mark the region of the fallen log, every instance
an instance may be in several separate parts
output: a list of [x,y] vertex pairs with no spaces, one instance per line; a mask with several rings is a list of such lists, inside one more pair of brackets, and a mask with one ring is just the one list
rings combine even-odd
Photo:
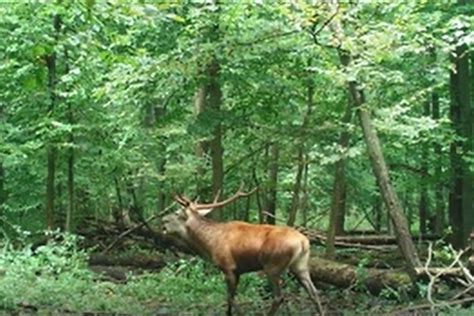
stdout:
[[348,288],[359,283],[363,285],[373,294],[378,295],[383,288],[399,288],[403,286],[411,285],[411,281],[409,275],[403,271],[397,270],[386,270],[380,269],[362,268],[317,257],[312,257],[310,260],[310,273],[313,280],[330,284],[339,287]]
[[88,264],[92,266],[124,266],[143,269],[155,270],[159,270],[166,265],[166,263],[161,256],[154,255],[152,256],[147,256],[135,254],[131,255],[123,256],[116,256],[101,254],[92,254],[89,259]]
[[[374,250],[382,250],[384,246],[391,245],[396,246],[397,242],[396,237],[391,235],[386,234],[382,234],[374,235],[376,234],[364,235],[359,234],[355,235],[351,235],[335,236],[335,245],[343,247],[353,247],[364,248]],[[300,227],[299,230],[308,237],[311,241],[316,243],[325,244],[327,239],[326,233],[318,230],[310,230]],[[434,235],[427,235],[423,236],[414,236],[411,238],[415,241],[421,240],[423,241],[427,241],[439,239],[441,237]]]
[[[364,285],[371,293],[375,295],[379,294],[382,289],[387,288],[392,288],[397,289],[404,286],[408,286],[412,283],[408,274],[404,271],[400,269],[385,269],[363,268],[348,264],[325,259],[318,257],[311,257],[310,262],[310,273],[313,280],[326,283],[343,288],[348,288],[358,283]],[[441,278],[446,279],[464,277],[466,272],[459,268],[420,267],[416,269],[417,274],[420,279],[427,278],[427,273],[436,274]]]

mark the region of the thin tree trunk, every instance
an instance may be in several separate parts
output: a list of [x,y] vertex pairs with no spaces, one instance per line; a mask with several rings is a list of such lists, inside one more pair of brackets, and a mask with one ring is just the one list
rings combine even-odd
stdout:
[[[164,190],[162,189],[161,188],[158,194],[158,199],[157,204],[158,212],[161,212],[165,210],[166,206],[166,194]],[[160,175],[164,175],[165,171],[166,159],[164,158],[162,158],[160,162],[158,164],[158,172]]]
[[[474,149],[472,143],[474,138],[472,122],[470,70],[468,48],[464,43],[456,47],[454,61],[455,68],[450,75],[451,99],[450,115],[454,130],[459,138],[451,143],[450,153],[452,174],[452,186],[449,199],[449,217],[451,226],[453,231],[452,238],[452,242],[455,247],[462,248],[466,246],[468,236],[474,226],[474,220],[472,215],[473,205],[473,176],[470,171],[468,163],[462,158]],[[466,1],[458,0],[459,5],[463,5],[467,3]]]
[[[212,195],[215,196],[220,192],[222,195],[224,177],[223,162],[222,130],[222,126],[220,120],[216,120],[212,133],[213,136],[209,144],[212,167]],[[207,92],[208,90],[208,104],[209,108],[214,114],[219,115],[222,98],[222,93],[218,79],[219,77],[219,70],[220,66],[215,58],[208,68],[208,74],[209,82]],[[215,211],[215,217],[222,219],[223,217],[223,209],[220,208]]]
[[[328,231],[328,237],[326,245],[326,256],[329,258],[333,258],[335,254],[335,248],[334,244],[335,240],[335,236],[344,232],[345,204],[346,197],[345,164],[344,158],[340,158],[335,164],[335,173],[333,185],[333,191],[331,203],[331,207]],[[344,126],[344,130],[340,134],[338,143],[340,147],[344,149],[348,147],[350,135],[345,126],[350,123],[352,116],[351,101],[348,100],[345,112],[342,119],[342,122]]]
[[112,214],[116,223],[117,223],[119,227],[123,228],[125,224],[124,221],[124,206],[119,181],[117,177],[114,177],[115,188],[117,199],[117,204],[118,204],[116,209],[114,209],[113,214]]
[[268,168],[268,187],[266,197],[266,210],[270,215],[266,217],[266,223],[271,224],[275,224],[276,222],[275,218],[276,214],[276,207],[277,189],[278,177],[279,153],[279,149],[278,144],[274,143],[269,146],[269,156],[270,160]]
[[[420,189],[419,212],[419,231],[423,237],[427,232],[428,203],[428,149],[428,144],[423,144],[422,148],[421,159],[421,166]],[[426,102],[424,106],[424,114],[427,118],[430,114],[430,103]]]
[[[297,164],[297,169],[296,176],[293,188],[293,194],[287,224],[289,226],[293,226],[295,222],[299,204],[300,197],[301,181],[305,163],[304,158],[305,147],[306,131],[310,118],[312,111],[313,106],[314,84],[312,80],[308,79],[307,83],[306,106],[307,104],[306,111],[303,117],[299,135],[300,139],[299,139]],[[311,58],[308,61],[308,66],[311,66]]]
[[[55,172],[56,150],[55,145],[51,142],[46,146],[47,150],[47,168],[46,191],[45,216],[45,224],[48,229],[54,229],[54,213],[55,191]],[[56,106],[57,99],[56,92],[56,53],[53,47],[53,50],[51,54],[47,56],[46,61],[48,72],[48,88],[50,96],[50,103],[48,109],[48,115],[53,115],[53,112]],[[61,26],[60,16],[56,14],[53,18],[53,24],[55,32],[54,38],[57,43]]]
[[[2,161],[0,161],[0,216],[2,216],[3,215],[4,205],[6,203],[7,197],[5,187],[5,182],[6,180],[5,175],[5,171],[4,166]],[[3,110],[4,109],[0,108],[0,124],[4,124],[4,115]]]
[[295,180],[293,187],[293,195],[290,207],[288,220],[287,223],[288,226],[294,226],[299,204],[299,194],[300,192],[302,175],[304,167],[304,152],[303,154],[304,147],[301,145],[298,150],[297,166],[297,170]]
[[375,223],[374,227],[376,232],[379,233],[381,232],[382,226],[382,207],[379,195],[378,194],[375,198],[375,202],[373,208],[374,215],[375,219]]
[[3,214],[3,211],[4,205],[6,202],[5,182],[5,170],[2,162],[0,162],[0,216],[4,215]]
[[388,169],[384,159],[379,140],[374,127],[373,127],[369,113],[366,109],[362,107],[364,101],[358,93],[356,89],[355,83],[350,83],[349,86],[356,105],[359,109],[357,110],[364,134],[364,138],[366,143],[374,174],[376,176],[379,187],[390,217],[395,229],[395,233],[398,241],[398,244],[411,272],[412,277],[415,268],[421,265],[417,252],[410,235],[407,221],[405,217],[397,195],[392,186],[390,181]]
[[[308,179],[309,163],[305,163],[303,175],[303,183],[302,192],[303,194],[301,199],[301,203],[300,207],[301,211],[302,226],[306,228],[307,226],[308,218],[307,220],[308,209],[307,211],[308,203]],[[304,160],[307,161],[307,159]]]
[[[369,111],[365,106],[365,102],[363,92],[359,90],[356,81],[348,81],[348,88],[352,99],[352,103],[356,108],[356,112],[359,118],[372,167],[375,176],[390,217],[395,229],[398,245],[406,261],[408,268],[408,272],[414,281],[416,278],[416,267],[421,265],[416,249],[410,235],[407,221],[402,209],[399,199],[391,184],[389,176],[388,168],[385,162],[378,136],[374,127],[373,127]],[[339,42],[343,43],[343,30],[339,19],[335,19],[332,24],[335,35]],[[348,66],[351,61],[352,57],[347,51],[339,50],[339,54],[342,66]],[[338,9],[336,2],[331,2],[332,13],[336,13]]]
[[[263,224],[265,221],[265,217],[263,213],[264,213],[262,205],[261,190],[257,190],[256,195],[255,193],[257,208],[259,224]],[[253,165],[252,170],[252,176],[254,183],[255,186],[258,187],[260,186],[260,181],[258,180],[257,171],[257,165],[256,161]],[[266,193],[264,191],[263,196],[263,203],[266,203],[265,200]],[[265,150],[265,156],[269,155],[268,154],[268,150]]]
[[[71,232],[73,217],[75,212],[74,195],[74,160],[75,156],[74,151],[74,133],[72,129],[68,136],[69,146],[67,162],[67,183],[68,201],[68,205],[66,214],[65,231]],[[74,112],[70,102],[67,103],[67,110],[68,122],[72,127],[74,124]],[[69,72],[68,57],[67,50],[65,50],[65,63],[66,67],[65,72],[67,73]]]
[[[442,165],[442,156],[441,145],[437,142],[433,143],[434,150],[435,160],[434,178],[436,179],[435,188],[435,234],[440,235],[444,229],[445,223],[444,200],[443,196]],[[434,91],[432,94],[432,118],[437,121],[438,121],[440,117],[439,98],[438,94]]]
[[[197,196],[203,197],[204,193],[204,184],[202,183],[204,176],[204,169],[201,164],[202,164],[206,150],[206,144],[203,140],[198,140],[195,145],[195,154],[198,160],[200,160],[197,167],[196,192]],[[205,83],[201,83],[194,95],[193,101],[194,109],[194,116],[199,117],[204,112],[205,108],[205,100],[207,93],[207,87]]]

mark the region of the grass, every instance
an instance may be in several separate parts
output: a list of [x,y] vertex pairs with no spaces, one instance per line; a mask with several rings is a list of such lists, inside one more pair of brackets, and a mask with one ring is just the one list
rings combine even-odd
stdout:
[[[71,235],[56,236],[46,245],[32,251],[30,246],[14,247],[5,243],[0,254],[0,312],[29,312],[34,311],[40,314],[53,313],[85,313],[83,312],[129,315],[221,315],[225,313],[226,305],[226,289],[222,274],[211,265],[197,258],[182,260],[169,264],[158,272],[129,276],[127,283],[119,284],[102,280],[87,268],[88,254],[77,247],[78,238]],[[344,315],[365,314],[369,313],[375,315],[397,309],[397,305],[409,304],[393,293],[382,293],[377,297],[364,293],[363,289],[358,291],[342,289],[327,288],[321,291],[326,307],[340,312]],[[237,293],[236,302],[242,315],[264,315],[271,303],[271,291],[266,279],[254,274],[246,274],[241,277]],[[284,292],[287,299],[279,311],[279,315],[293,315],[314,314],[315,310],[306,293],[292,280],[285,278]],[[454,308],[445,312],[446,315],[469,314],[474,310]]]

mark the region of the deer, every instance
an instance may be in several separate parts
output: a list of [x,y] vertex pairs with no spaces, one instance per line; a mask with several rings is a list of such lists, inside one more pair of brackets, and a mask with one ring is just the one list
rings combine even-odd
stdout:
[[257,188],[247,192],[242,192],[242,186],[235,194],[219,203],[217,194],[212,203],[204,204],[193,201],[182,195],[174,194],[174,199],[181,207],[175,212],[162,217],[163,234],[175,238],[184,243],[206,260],[212,262],[224,275],[227,288],[227,315],[232,315],[235,295],[240,276],[245,273],[263,271],[272,286],[273,300],[268,315],[274,315],[283,301],[280,285],[280,275],[285,271],[289,270],[304,288],[322,316],[324,312],[317,290],[310,277],[309,268],[310,244],[307,237],[295,229],[285,226],[278,226],[266,224],[253,224],[241,221],[217,222],[205,217],[215,209],[222,207],[241,197],[250,196]]

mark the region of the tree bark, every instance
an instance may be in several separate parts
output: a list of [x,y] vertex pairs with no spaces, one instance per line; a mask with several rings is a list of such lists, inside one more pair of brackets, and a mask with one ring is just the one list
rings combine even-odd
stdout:
[[[193,97],[193,104],[194,116],[198,118],[205,110],[205,100],[207,93],[207,86],[203,81],[199,86]],[[197,196],[203,197],[205,193],[204,183],[201,183],[204,176],[204,169],[199,162],[196,172],[197,172],[196,183],[196,192]],[[202,140],[198,140],[195,145],[195,154],[197,158],[201,162],[203,162],[205,153],[207,150],[206,142]]]
[[[162,212],[166,207],[166,194],[164,189],[162,187],[158,193],[157,206],[158,212]],[[166,159],[164,158],[162,158],[159,162],[157,167],[158,171],[159,174],[164,175],[165,171]],[[163,183],[161,180],[160,183]]]
[[[212,165],[212,195],[215,196],[219,193],[222,193],[224,177],[223,162],[223,152],[224,152],[222,144],[222,125],[219,118],[220,114],[220,108],[222,100],[222,94],[219,82],[219,70],[220,66],[215,58],[208,68],[208,79],[209,81],[207,90],[208,92],[208,106],[215,116],[214,124],[212,132],[212,138],[209,144],[210,153]],[[223,218],[222,209],[217,209],[217,215],[218,218]]]
[[[428,206],[428,152],[428,144],[422,144],[421,163],[421,167],[420,188],[419,211],[419,232],[424,236],[427,232]],[[430,103],[426,102],[424,105],[424,115],[429,118],[430,112]]]
[[380,199],[380,196],[377,194],[375,198],[374,204],[373,207],[373,211],[375,219],[374,220],[374,227],[376,232],[381,232],[382,228],[382,207]]
[[[69,146],[67,162],[67,183],[68,201],[68,205],[66,214],[65,231],[71,232],[72,228],[72,223],[75,211],[74,182],[74,161],[75,157],[74,148],[74,133],[72,128],[68,136]],[[74,122],[74,113],[73,108],[70,102],[68,102],[67,107],[67,114],[68,124],[73,126]],[[65,72],[68,73],[69,71],[68,59],[67,50],[65,50],[65,62],[66,68]]]
[[379,139],[373,126],[371,120],[368,110],[363,107],[364,101],[361,94],[357,90],[355,83],[351,81],[349,88],[355,104],[358,108],[357,112],[362,126],[364,137],[367,147],[373,171],[375,176],[390,217],[395,229],[395,234],[397,238],[400,249],[406,261],[412,276],[415,278],[414,269],[421,265],[416,249],[410,235],[407,220],[403,213],[398,197],[391,184],[388,169],[383,156]]
[[[413,281],[417,278],[415,268],[421,265],[416,249],[410,235],[406,218],[402,210],[398,197],[391,184],[387,167],[376,131],[372,124],[369,111],[365,106],[365,102],[363,92],[357,88],[357,81],[351,80],[348,83],[349,92],[352,98],[352,104],[356,107],[356,111],[359,118],[372,167],[379,188],[395,230],[398,245],[406,261],[409,273]],[[332,27],[335,35],[340,44],[342,44],[344,37],[343,29],[340,20],[336,19],[332,21]],[[352,59],[351,53],[339,48],[339,55],[342,66],[347,67],[350,63]],[[330,3],[333,14],[337,14],[338,6],[337,1]]]
[[276,224],[276,207],[277,191],[279,162],[279,149],[278,144],[274,143],[269,145],[269,158],[270,160],[268,168],[268,188],[267,190],[265,207],[266,211],[270,215],[264,217],[266,218],[265,222],[269,224]]
[[[333,258],[335,254],[335,248],[334,243],[336,234],[337,235],[343,234],[344,230],[345,204],[346,194],[345,171],[345,161],[343,157],[335,163],[335,173],[333,185],[333,190],[328,231],[328,238],[326,246],[326,256],[329,258]],[[344,115],[343,114],[342,122],[344,126],[344,130],[340,134],[338,143],[340,147],[344,149],[348,146],[350,135],[345,126],[350,123],[352,116],[351,101],[348,100]]]
[[[474,217],[472,216],[473,204],[473,176],[469,169],[469,165],[463,158],[474,149],[473,146],[474,136],[473,132],[472,111],[470,65],[469,53],[467,45],[463,44],[457,46],[454,53],[453,62],[455,66],[450,75],[451,100],[450,113],[453,128],[458,138],[451,143],[450,154],[452,174],[452,185],[449,198],[449,217],[452,230],[452,242],[455,247],[460,248],[464,248],[467,244],[468,235],[469,235],[474,226]],[[465,5],[468,1],[459,0],[457,5]]]
[[[55,174],[56,148],[52,141],[50,140],[46,147],[47,149],[47,170],[46,189],[45,218],[45,222],[47,229],[54,229],[54,213],[55,191]],[[48,109],[48,115],[52,116],[57,103],[56,86],[56,53],[54,47],[52,53],[46,57],[46,64],[48,72],[48,88],[50,97],[50,101]],[[54,37],[56,42],[58,41],[61,25],[61,21],[59,15],[57,14],[53,16]]]
[[[314,84],[312,80],[308,78],[307,83],[306,105],[307,105],[302,121],[300,128],[299,137],[297,165],[297,170],[294,184],[293,189],[293,194],[287,224],[289,226],[293,226],[295,222],[300,200],[300,193],[302,177],[303,172],[305,165],[304,157],[305,148],[306,130],[309,122],[313,107]],[[308,59],[308,66],[311,66],[311,59]]]
[[293,194],[291,204],[290,203],[289,215],[287,223],[288,226],[294,226],[298,209],[299,203],[299,198],[301,186],[302,176],[303,171],[304,167],[304,148],[301,144],[298,149],[297,170],[295,180],[293,187]]
[[[444,198],[443,195],[444,187],[442,179],[442,154],[441,145],[437,142],[433,143],[435,159],[434,174],[434,178],[436,179],[435,188],[435,234],[441,234],[445,226]],[[431,102],[432,106],[431,113],[433,120],[438,121],[440,117],[439,98],[437,92],[433,92]]]
[[1,217],[3,215],[3,211],[4,203],[6,203],[6,199],[5,182],[5,170],[2,162],[0,162],[0,215]]
[[[411,285],[411,280],[408,274],[398,271],[355,267],[351,265],[315,257],[310,258],[310,273],[313,280],[317,282],[319,281],[334,285],[338,287],[345,288],[352,286],[357,282],[361,282],[371,293],[377,295],[384,289],[388,287],[390,288],[397,289],[402,286]],[[363,275],[363,278],[357,277]]]
[[308,209],[307,211],[308,203],[308,179],[309,163],[305,163],[303,174],[303,184],[302,191],[303,195],[300,202],[301,216],[302,222],[302,226],[305,227],[307,226],[307,219]]

